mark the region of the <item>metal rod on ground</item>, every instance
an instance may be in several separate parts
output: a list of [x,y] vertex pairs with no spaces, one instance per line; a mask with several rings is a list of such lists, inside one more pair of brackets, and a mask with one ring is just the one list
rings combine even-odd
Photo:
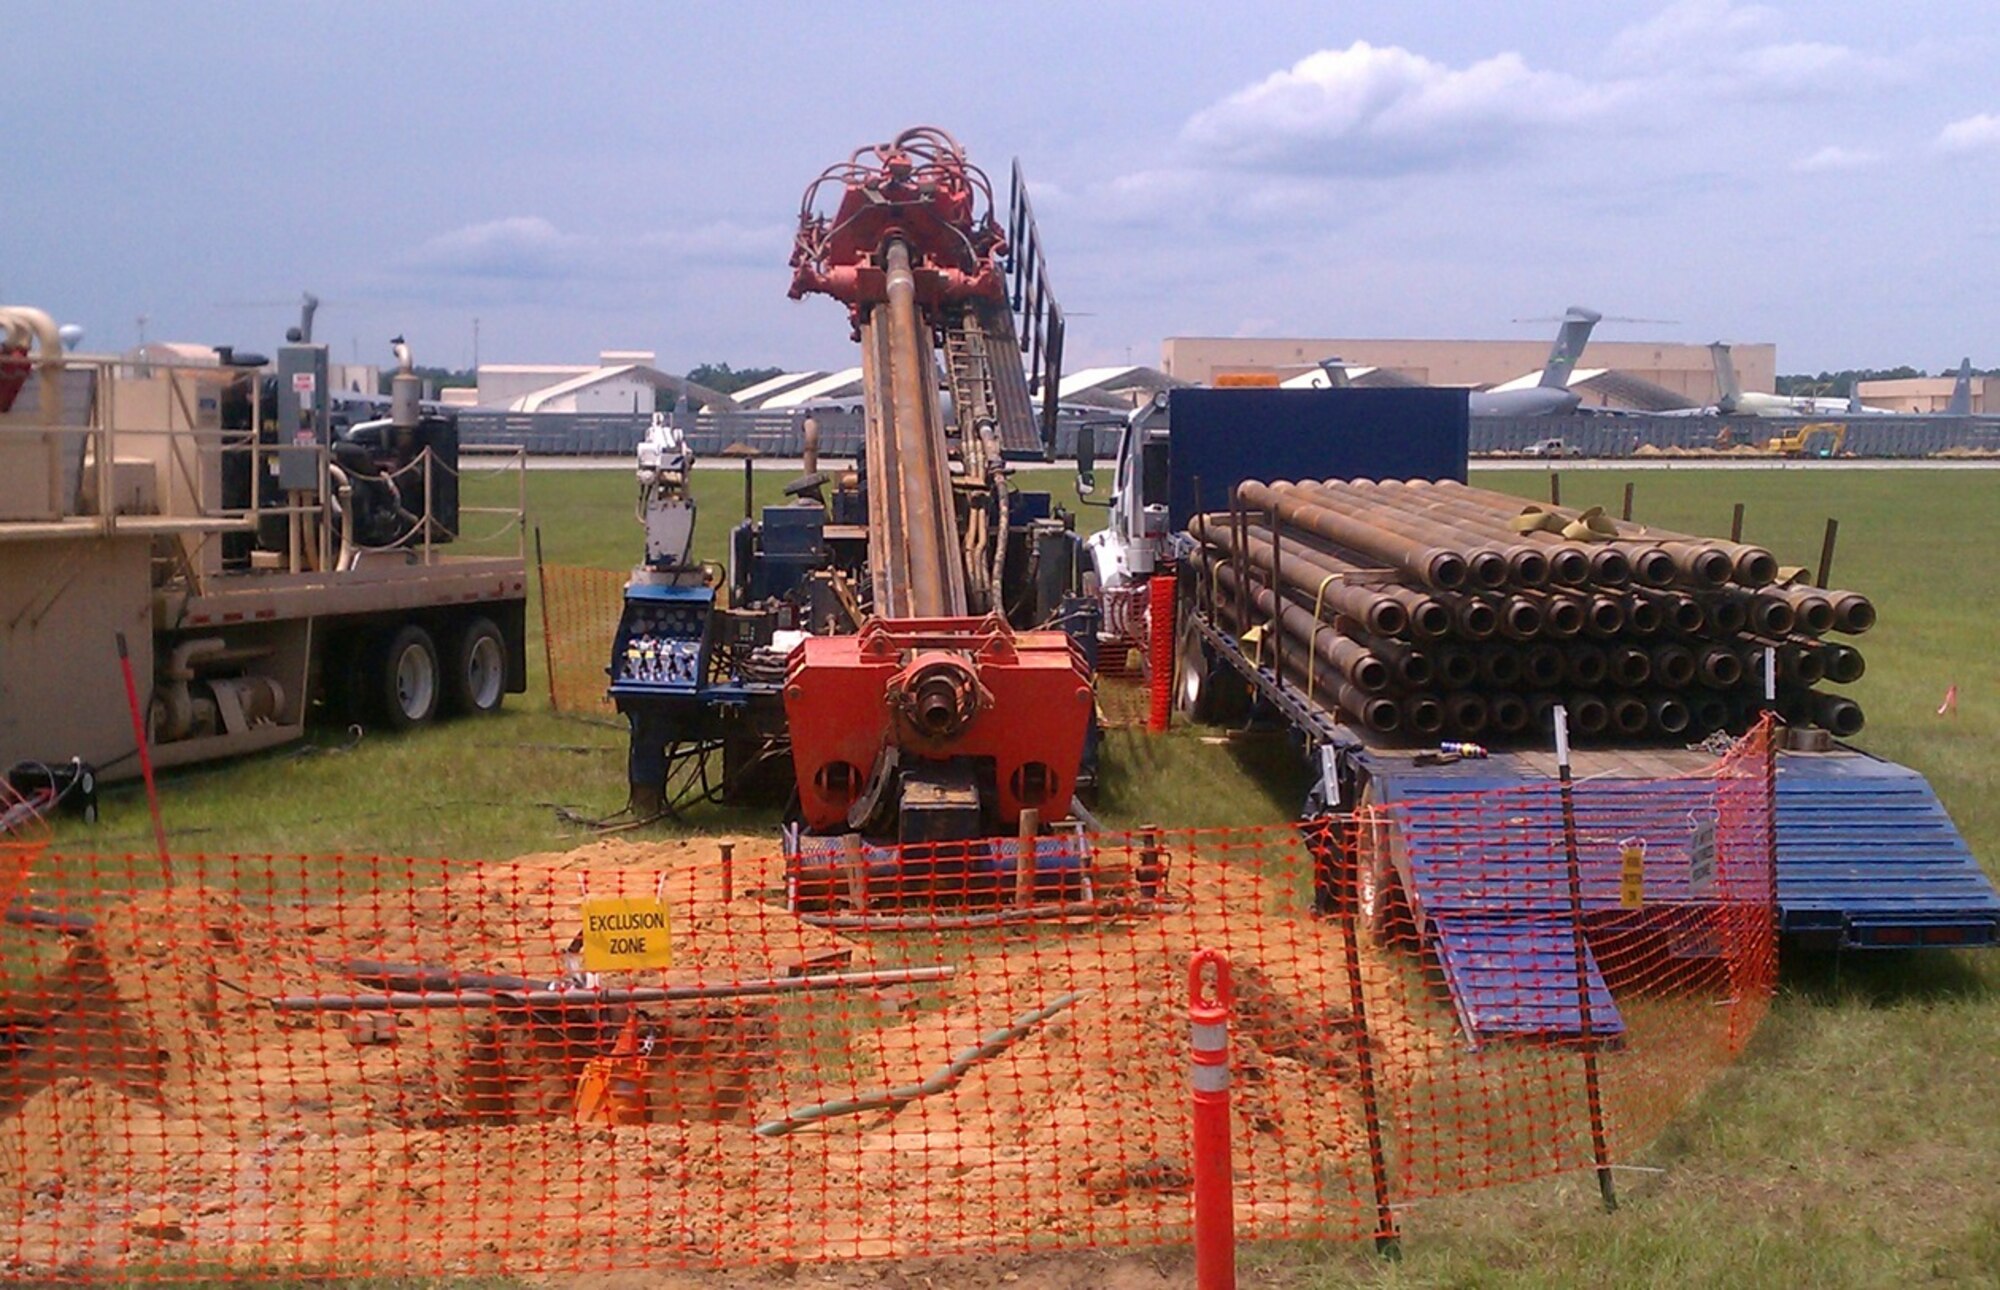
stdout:
[[1624,484],[1622,511],[1622,519],[1629,522],[1633,519],[1635,485],[1634,481],[1628,481]]
[[593,989],[545,989],[514,991],[426,991],[355,995],[293,995],[268,998],[268,1005],[276,1012],[359,1012],[472,1008],[548,1008],[589,1007],[614,1003],[657,1003],[781,995],[828,990],[944,981],[956,974],[953,964],[922,967],[764,979],[703,985]]
[[1572,920],[1572,943],[1588,1113],[1593,1153],[1601,1195],[1607,1212],[1616,1211],[1617,1205],[1604,1118],[1595,1043],[1586,941],[1583,927],[1584,911],[1577,826],[1571,768],[1566,707],[1558,703],[1553,710],[1569,901]]
[[544,566],[541,530],[538,523],[534,529],[534,542],[536,577],[545,653],[545,670],[551,711],[559,711],[557,700],[556,668],[554,657],[554,641],[550,626],[549,599]]
[[[1230,1058],[1228,1028],[1233,1001],[1228,961],[1219,951],[1198,948],[1191,957],[1189,975],[1189,1014],[1191,1048],[1193,1240],[1198,1290],[1234,1290],[1236,1279],[1234,1240],[1233,1168],[1230,1137]],[[1212,970],[1212,985],[1204,976]]]
[[782,1117],[758,1125],[752,1132],[761,1137],[782,1136],[816,1121],[874,1110],[892,1110],[926,1096],[945,1091],[978,1062],[998,1055],[1035,1027],[1083,998],[1083,992],[1073,990],[1040,1008],[1021,1014],[1008,1026],[989,1033],[980,1042],[961,1051],[948,1063],[919,1083],[874,1091],[854,1098],[829,1101],[786,1112]]
[[1102,918],[1149,915],[1166,912],[1176,907],[1171,901],[1107,899],[1003,908],[965,914],[941,913],[850,915],[804,913],[796,916],[803,924],[831,931],[925,931],[974,929],[1053,919]]
[[175,884],[162,820],[144,716],[139,701],[125,633],[116,632],[116,646],[135,738],[137,754],[142,773],[159,863],[164,884],[170,888]]
[[723,896],[724,903],[732,901],[734,892],[733,853],[733,843],[725,842],[720,844],[720,861]]
[[1829,517],[1826,523],[1821,553],[1817,571],[1816,585],[1823,590],[1828,587],[1838,530],[1838,519]]
[[1743,502],[1734,503],[1731,528],[1731,541],[1739,543],[1742,541],[1745,513],[1745,506]]
[[1375,1241],[1378,1252],[1391,1260],[1400,1256],[1399,1240],[1391,1205],[1387,1161],[1373,1067],[1372,1046],[1359,951],[1359,821],[1352,814],[1330,824],[1324,848],[1332,859],[1335,905],[1341,928],[1345,972],[1348,983],[1350,1024],[1357,1079],[1362,1100],[1377,1221]]
[[1551,505],[1561,505],[1560,477],[1558,472],[1551,471],[1549,477],[1550,501]]

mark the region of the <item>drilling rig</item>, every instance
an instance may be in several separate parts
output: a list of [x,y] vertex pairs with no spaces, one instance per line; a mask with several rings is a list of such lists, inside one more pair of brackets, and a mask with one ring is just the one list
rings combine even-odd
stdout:
[[[855,152],[806,188],[792,258],[792,298],[825,293],[844,304],[863,358],[865,425],[862,449],[853,472],[821,473],[809,447],[806,475],[786,488],[791,500],[747,519],[732,533],[729,608],[712,617],[744,651],[766,660],[783,646],[783,679],[697,667],[716,697],[740,705],[733,718],[709,703],[698,719],[711,740],[720,721],[735,719],[746,745],[771,731],[773,699],[780,703],[797,796],[788,849],[802,861],[883,843],[882,883],[906,890],[914,847],[952,848],[954,873],[985,864],[996,873],[1029,847],[1037,868],[1069,865],[1077,847],[1065,839],[1022,840],[1070,820],[1094,728],[1095,606],[1075,595],[1080,547],[1071,520],[1044,494],[1010,487],[1011,460],[1045,457],[1052,442],[1062,334],[1017,165],[1007,229],[996,219],[989,181],[948,134],[924,126]],[[639,731],[651,702],[620,683],[615,657],[613,693]],[[654,724],[644,739],[646,773],[657,770],[654,742],[665,737],[670,763],[679,731]],[[639,801],[641,750],[635,741],[634,800]]]

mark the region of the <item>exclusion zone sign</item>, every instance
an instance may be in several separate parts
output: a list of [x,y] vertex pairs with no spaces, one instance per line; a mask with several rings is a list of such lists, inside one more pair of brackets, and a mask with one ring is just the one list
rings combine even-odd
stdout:
[[583,922],[583,968],[592,972],[666,968],[672,963],[669,921],[664,901],[650,897],[592,897],[582,900],[580,911]]

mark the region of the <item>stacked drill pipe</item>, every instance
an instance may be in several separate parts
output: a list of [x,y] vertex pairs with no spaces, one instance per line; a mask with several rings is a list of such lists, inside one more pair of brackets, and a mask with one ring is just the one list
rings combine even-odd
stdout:
[[1500,740],[1545,738],[1557,703],[1566,706],[1577,737],[1612,741],[1681,740],[1746,728],[1763,709],[1766,651],[1776,663],[1777,707],[1790,720],[1815,722],[1844,737],[1859,731],[1863,715],[1852,701],[1814,687],[1858,680],[1865,666],[1859,650],[1821,637],[1868,630],[1876,614],[1865,596],[1798,584],[1764,548],[1611,519],[1598,511],[1535,504],[1453,482],[1329,481],[1242,483],[1229,511],[1194,517],[1198,607],[1286,681],[1374,733],[1422,742],[1444,736]]

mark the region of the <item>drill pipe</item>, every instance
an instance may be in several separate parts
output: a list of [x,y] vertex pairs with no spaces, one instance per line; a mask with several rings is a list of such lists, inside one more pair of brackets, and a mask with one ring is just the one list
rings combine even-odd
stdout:
[[1543,601],[1545,633],[1552,638],[1566,640],[1576,638],[1583,630],[1587,615],[1589,602],[1584,596],[1567,592],[1550,592]]
[[[1596,551],[1616,551],[1629,567],[1629,577],[1645,585],[1663,588],[1679,576],[1693,579],[1697,585],[1719,585],[1730,580],[1737,568],[1734,562],[1740,553],[1746,568],[1775,576],[1775,560],[1766,550],[1729,543],[1721,543],[1620,521],[1611,521],[1617,534]],[[1455,497],[1477,498],[1475,503],[1510,521],[1524,511],[1521,500],[1445,481],[1438,486]],[[1573,509],[1538,505],[1539,509],[1571,523],[1580,522],[1584,513]],[[1600,572],[1597,582],[1609,580]]]
[[1627,623],[1626,607],[1623,601],[1615,595],[1600,593],[1591,597],[1586,608],[1584,629],[1587,634],[1602,639],[1613,638],[1623,631]]
[[1443,644],[1431,651],[1434,679],[1439,686],[1451,689],[1461,689],[1476,682],[1478,666],[1476,655],[1467,647],[1451,644]]
[[[1673,579],[1673,563],[1657,542],[1642,539],[1636,540],[1596,541],[1587,546],[1556,534],[1535,530],[1540,536],[1584,550],[1590,563],[1589,579],[1579,579],[1577,585],[1587,581],[1602,585],[1620,585],[1635,578],[1650,585],[1664,585]],[[1520,499],[1472,488],[1454,481],[1440,481],[1431,487],[1457,504],[1484,513],[1490,523],[1508,527],[1531,506]],[[1533,507],[1572,522],[1580,518],[1581,512],[1537,504]],[[1566,580],[1557,572],[1556,581]]]
[[[1777,560],[1767,549],[1743,543],[1705,538],[1633,522],[1612,519],[1618,540],[1658,545],[1672,549],[1676,544],[1717,551],[1729,562],[1730,571],[1723,581],[1734,581],[1749,587],[1763,586],[1775,580],[1778,570]],[[1467,494],[1480,494],[1503,506],[1511,506],[1518,511],[1521,503],[1503,494],[1487,493],[1447,480],[1445,486],[1452,491],[1461,490]],[[1567,519],[1577,518],[1578,513],[1554,506],[1545,508]]]
[[1734,635],[1746,631],[1758,634],[1781,637],[1790,632],[1795,624],[1796,615],[1790,602],[1781,598],[1764,596],[1737,588],[1726,588],[1718,594],[1718,601],[1739,605],[1743,612],[1743,624]]
[[[1376,587],[1344,581],[1344,575],[1355,571],[1312,549],[1286,539],[1279,565],[1290,591],[1303,592],[1310,604],[1317,599],[1323,611],[1336,612],[1364,625],[1371,634],[1384,637],[1398,635],[1409,626],[1409,615],[1399,600],[1382,595]],[[1273,548],[1267,530],[1254,528],[1244,537],[1243,548],[1253,567],[1268,572],[1272,566]],[[1197,516],[1191,530],[1194,536],[1219,549],[1231,549],[1223,525],[1204,523],[1212,517]]]
[[1727,639],[1740,634],[1748,625],[1748,608],[1744,600],[1733,594],[1710,594],[1697,600],[1703,607],[1710,635],[1717,638]]
[[[1280,629],[1302,648],[1308,645],[1326,667],[1337,672],[1365,692],[1376,693],[1387,688],[1395,676],[1390,664],[1335,630],[1330,624],[1317,623],[1309,611],[1284,598],[1274,596],[1268,586],[1255,585],[1254,579],[1248,597],[1255,618],[1267,625],[1275,615]],[[1226,563],[1215,563],[1211,570],[1219,578],[1218,587],[1224,594],[1235,595],[1237,588],[1236,573]],[[1248,631],[1249,624],[1236,624],[1237,635]]]
[[[1398,481],[1362,481],[1347,482],[1344,487],[1375,505],[1392,507],[1422,520],[1442,526],[1464,541],[1482,544],[1495,540],[1497,535],[1469,521],[1428,490]],[[1524,540],[1521,535],[1510,534],[1503,549],[1507,564],[1509,582],[1518,587],[1541,587],[1547,585],[1552,575],[1550,555],[1541,545]]]
[[1269,485],[1248,480],[1237,487],[1238,502],[1249,510],[1268,512],[1275,508],[1280,521],[1395,567],[1431,588],[1449,590],[1465,585],[1467,574],[1464,555],[1434,546],[1422,546],[1397,533],[1355,519],[1334,510],[1304,502]]
[[1365,649],[1381,658],[1391,666],[1398,684],[1407,689],[1420,689],[1430,684],[1434,676],[1434,665],[1429,654],[1407,643],[1358,632],[1358,625],[1342,619],[1339,625],[1344,633],[1354,639]]
[[1665,612],[1659,604],[1647,595],[1635,592],[1628,592],[1621,598],[1626,611],[1628,628],[1634,633],[1643,636],[1651,636],[1659,634],[1665,626]]
[[1399,705],[1404,727],[1413,733],[1426,736],[1435,736],[1443,731],[1445,724],[1444,706],[1435,698],[1426,694],[1419,694],[1402,700]]
[[1825,679],[1829,682],[1837,684],[1848,684],[1859,680],[1865,672],[1865,661],[1861,652],[1850,646],[1835,644],[1822,645],[1820,652],[1824,663]]
[[1403,705],[1394,700],[1360,690],[1336,670],[1313,668],[1308,686],[1308,667],[1301,648],[1286,651],[1281,659],[1280,679],[1323,705],[1345,712],[1370,730],[1384,734],[1396,732],[1403,724]]
[[1652,677],[1652,660],[1645,650],[1632,646],[1617,646],[1608,651],[1608,675],[1611,685],[1621,689],[1633,689],[1643,685]]
[[1454,517],[1459,526],[1480,535],[1485,539],[1532,545],[1542,550],[1549,561],[1549,580],[1559,585],[1580,586],[1590,580],[1590,550],[1585,545],[1546,531],[1518,532],[1509,526],[1508,517],[1481,506],[1467,504],[1455,494],[1423,481],[1390,481],[1382,487],[1399,489],[1424,498],[1442,514]]
[[1603,683],[1608,673],[1609,664],[1605,651],[1598,646],[1580,643],[1569,646],[1565,651],[1566,674],[1571,684],[1581,688],[1593,688]]
[[1800,711],[1814,723],[1826,729],[1836,737],[1847,738],[1860,733],[1865,723],[1863,711],[1853,700],[1838,696],[1810,692],[1805,694],[1795,710]]
[[1525,733],[1529,726],[1531,714],[1527,702],[1518,694],[1503,692],[1491,695],[1489,699],[1489,721],[1494,730],[1503,735],[1516,736]]
[[1304,499],[1401,534],[1418,541],[1431,542],[1466,554],[1469,584],[1492,590],[1505,584],[1509,576],[1505,553],[1498,545],[1482,537],[1457,531],[1451,526],[1403,507],[1362,493],[1355,484],[1339,480],[1299,480],[1282,485]]
[[1497,544],[1465,537],[1449,527],[1369,499],[1338,485],[1312,481],[1278,483],[1277,488],[1291,497],[1402,537],[1405,541],[1459,552],[1465,561],[1468,585],[1492,590],[1506,584],[1509,576],[1506,554]]
[[1522,655],[1522,671],[1525,682],[1538,690],[1547,690],[1559,684],[1565,675],[1566,670],[1562,651],[1551,645],[1539,644],[1529,647]]
[[1489,690],[1507,690],[1516,687],[1521,681],[1523,672],[1520,654],[1513,648],[1506,646],[1489,646],[1476,653],[1479,684]]
[[1836,619],[1835,630],[1847,634],[1860,634],[1869,630],[1876,622],[1876,611],[1871,601],[1865,596],[1858,593],[1842,591],[1831,591],[1827,593],[1833,601]]
[[1745,674],[1744,661],[1731,646],[1716,644],[1703,649],[1697,659],[1697,674],[1703,684],[1715,688],[1729,690],[1740,684]]
[[1591,736],[1603,733],[1610,725],[1610,713],[1608,705],[1599,697],[1586,693],[1573,693],[1565,701],[1571,730],[1578,735]]
[[1693,697],[1691,707],[1693,729],[1704,735],[1726,729],[1730,722],[1731,706],[1726,699],[1718,695],[1704,693]]
[[1743,659],[1748,673],[1761,679],[1763,674],[1761,658],[1766,648],[1776,649],[1779,679],[1809,686],[1826,679],[1826,664],[1818,650],[1785,640],[1746,634],[1739,644],[1745,652]]
[[1472,691],[1454,691],[1443,696],[1447,724],[1458,734],[1471,736],[1483,733],[1488,725],[1490,710],[1486,699]]
[[1645,733],[1650,723],[1651,713],[1645,700],[1632,694],[1612,696],[1609,702],[1611,728],[1621,737],[1635,737]]
[[1545,615],[1539,602],[1525,595],[1515,594],[1504,599],[1494,598],[1501,633],[1513,641],[1532,641],[1543,632]]
[[1682,635],[1700,634],[1706,624],[1706,615],[1699,601],[1684,592],[1674,591],[1644,590],[1634,593],[1661,611],[1664,627]]
[[[1361,582],[1354,584],[1373,594],[1393,601],[1404,610],[1410,633],[1420,638],[1435,639],[1451,633],[1450,611],[1437,597],[1424,590],[1393,582]],[[1285,533],[1284,558],[1288,564],[1295,555],[1318,568],[1320,578],[1331,572],[1380,576],[1383,571],[1380,565],[1359,563],[1367,557],[1337,549],[1330,549],[1325,539],[1315,534],[1288,527]],[[1261,521],[1246,526],[1245,537],[1269,544],[1272,532]],[[1210,527],[1211,542],[1218,537],[1226,541],[1228,532],[1219,523]]]
[[1798,586],[1770,586],[1759,592],[1760,598],[1770,598],[1784,601],[1790,605],[1794,612],[1797,630],[1812,636],[1819,636],[1834,629],[1838,618],[1833,599],[1826,593],[1815,588]]
[[1650,652],[1652,675],[1657,682],[1671,689],[1682,689],[1692,684],[1696,678],[1697,668],[1695,657],[1687,647],[1679,644],[1669,643],[1656,646]]
[[1692,723],[1693,715],[1689,705],[1675,695],[1655,694],[1646,698],[1646,709],[1651,726],[1657,733],[1668,736],[1678,736],[1684,734]]

